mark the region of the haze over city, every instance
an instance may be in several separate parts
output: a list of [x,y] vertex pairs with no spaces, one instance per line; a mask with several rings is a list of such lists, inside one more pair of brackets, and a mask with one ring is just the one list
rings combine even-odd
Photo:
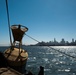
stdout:
[[[76,0],[8,0],[8,5],[10,20],[10,25],[16,24],[20,24],[25,26],[28,27],[29,30],[25,33],[27,34],[41,42],[42,41],[46,41],[44,42],[52,41],[55,37],[58,42],[63,38],[67,41],[70,42],[72,41],[72,38],[76,39]],[[6,45],[10,44],[9,35],[8,25],[7,16],[5,0],[0,0],[0,12],[1,10],[0,15],[0,45]],[[23,40],[23,44],[36,44],[37,42],[33,40],[26,36],[24,36]],[[12,39],[13,41],[13,38]]]

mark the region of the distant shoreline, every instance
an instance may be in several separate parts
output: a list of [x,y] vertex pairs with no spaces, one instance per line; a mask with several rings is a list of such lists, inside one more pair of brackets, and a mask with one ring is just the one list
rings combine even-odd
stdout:
[[30,46],[76,46],[76,45],[27,45]]
[[[76,46],[76,45],[21,45],[24,46]],[[4,46],[6,45],[2,46],[2,44],[0,47],[11,47],[9,46]]]

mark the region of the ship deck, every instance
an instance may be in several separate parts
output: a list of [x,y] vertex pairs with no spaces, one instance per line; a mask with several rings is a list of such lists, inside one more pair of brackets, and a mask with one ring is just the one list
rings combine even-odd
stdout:
[[6,67],[2,67],[1,69],[0,67],[0,75],[22,75],[22,74],[15,70],[9,67],[5,68]]

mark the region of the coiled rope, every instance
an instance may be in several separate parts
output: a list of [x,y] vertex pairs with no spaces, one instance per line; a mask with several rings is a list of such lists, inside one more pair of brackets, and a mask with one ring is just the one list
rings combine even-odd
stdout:
[[[56,49],[50,46],[46,46],[53,50],[60,53],[73,58],[76,58],[76,57],[73,56],[61,51],[58,49]],[[25,33],[26,36],[39,43],[41,42],[37,40],[30,36],[26,34]],[[42,45],[44,45],[43,43]]]

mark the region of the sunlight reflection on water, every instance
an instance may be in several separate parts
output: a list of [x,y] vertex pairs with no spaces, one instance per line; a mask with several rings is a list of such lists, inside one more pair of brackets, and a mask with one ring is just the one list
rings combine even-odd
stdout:
[[[45,75],[76,75],[76,58],[73,58],[60,53],[54,50],[49,47],[45,46],[24,46],[23,48],[28,51],[29,56],[27,61],[26,68],[28,70],[32,71],[34,75],[37,75],[39,71],[39,66],[43,66],[44,67],[44,71]],[[66,53],[72,56],[76,57],[76,46],[51,46],[54,48],[58,50]],[[4,48],[0,48],[0,50],[2,50],[2,53],[6,48],[3,49]]]
[[[44,66],[45,75],[72,75],[76,74],[76,69],[75,64],[76,66],[76,61],[72,58],[63,54],[60,53],[56,51],[51,49],[51,48],[44,46],[36,46],[38,47],[34,46],[32,48],[31,46],[28,50],[28,46],[27,48],[29,55],[30,53],[27,63],[27,69],[30,69],[31,66],[32,69],[34,74],[36,75],[38,73],[39,67],[40,65]],[[64,52],[73,56],[76,56],[76,46],[51,46],[54,48]]]

